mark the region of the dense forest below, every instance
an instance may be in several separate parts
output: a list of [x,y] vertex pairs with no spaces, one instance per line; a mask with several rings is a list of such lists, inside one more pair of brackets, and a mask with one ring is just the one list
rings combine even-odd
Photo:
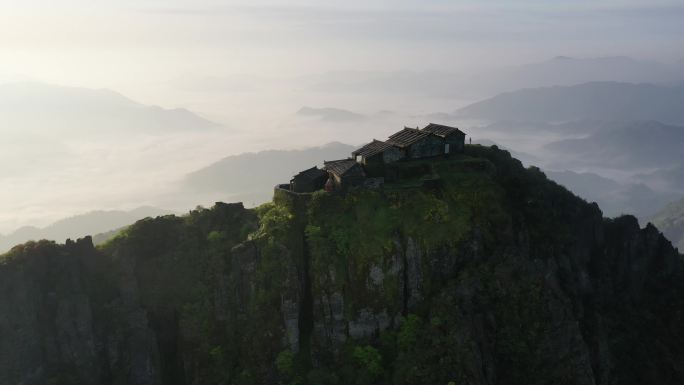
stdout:
[[634,216],[605,219],[600,209],[551,181],[537,168],[528,168],[499,148],[471,145],[458,157],[405,162],[403,178],[380,189],[357,189],[343,195],[322,192],[301,196],[277,192],[271,202],[250,210],[237,203],[197,209],[184,216],[167,215],[139,221],[96,249],[89,237],[62,245],[46,241],[15,246],[0,263],[0,384],[159,384],[170,385],[217,384],[680,384],[684,382],[682,256],[652,224],[641,229]]

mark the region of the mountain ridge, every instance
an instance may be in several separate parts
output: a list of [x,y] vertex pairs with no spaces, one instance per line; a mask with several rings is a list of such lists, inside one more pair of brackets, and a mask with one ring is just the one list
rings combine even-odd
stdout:
[[0,234],[0,253],[6,252],[14,246],[32,240],[36,241],[46,239],[54,241],[63,242],[68,238],[74,239],[83,237],[87,235],[95,235],[117,229],[135,222],[146,217],[150,217],[173,214],[173,211],[165,210],[150,206],[142,206],[128,211],[116,210],[97,210],[61,219],[41,228],[33,226],[25,226],[5,235]]
[[211,209],[197,208],[184,217],[169,216],[140,220],[97,250],[89,238],[59,246],[50,242],[29,243],[16,248],[0,262],[0,321],[0,383],[80,383],[97,377],[102,383],[183,385],[206,383],[414,384],[459,382],[480,385],[496,383],[589,385],[599,383],[676,385],[682,381],[681,323],[684,306],[682,257],[653,225],[641,228],[633,216],[605,220],[597,204],[590,204],[548,179],[537,167],[525,168],[506,151],[473,144],[462,157],[405,163],[407,178],[426,177],[442,183],[418,184],[406,179],[387,184],[384,190],[362,189],[343,194],[314,193],[307,196],[278,192],[271,202],[249,211],[241,204],[218,203]]
[[596,81],[608,81],[636,83],[674,84],[684,79],[684,67],[678,64],[671,65],[650,61],[644,61],[622,56],[585,58],[559,57],[530,63],[485,69],[479,69],[469,76],[465,76],[456,71],[397,71],[393,72],[371,71],[336,71],[297,79],[298,83],[308,84],[309,88],[317,92],[357,93],[364,92],[390,94],[416,94],[432,97],[470,100],[488,98],[501,93],[513,91],[524,88],[548,87],[557,85],[567,86]]
[[555,86],[536,88],[528,88],[499,94],[491,98],[474,103],[456,111],[457,116],[463,118],[499,120],[557,122],[587,119],[611,121],[642,121],[655,120],[670,124],[684,124],[684,113],[681,107],[684,102],[684,86],[661,86],[644,83],[636,84],[632,83],[596,81],[570,86]]
[[578,162],[606,167],[629,169],[656,167],[666,169],[681,164],[684,160],[679,151],[684,145],[684,126],[664,124],[657,121],[643,121],[639,122],[629,122],[617,128],[596,132],[584,138],[576,139],[566,139],[548,144],[543,148],[552,153],[571,158],[577,158]]

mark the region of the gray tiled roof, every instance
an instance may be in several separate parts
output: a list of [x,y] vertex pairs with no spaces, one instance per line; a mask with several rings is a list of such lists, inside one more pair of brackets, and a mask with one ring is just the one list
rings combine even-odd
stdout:
[[324,161],[324,169],[329,171],[339,176],[353,176],[358,175],[363,176],[364,174],[362,167],[353,159],[342,159],[344,160]]
[[414,128],[409,128],[407,127],[402,130],[390,136],[388,142],[393,145],[400,147],[406,147],[430,135],[430,133],[419,130]]
[[421,130],[423,131],[437,136],[444,137],[454,134],[466,135],[462,131],[457,128],[433,123],[429,123],[429,124]]
[[354,155],[360,155],[364,157],[370,157],[377,154],[381,153],[388,149],[393,147],[393,144],[377,140],[374,139],[371,143],[369,143],[351,153]]
[[326,175],[326,171],[316,168],[318,167],[313,167],[311,168],[300,172],[293,178],[299,178],[297,179],[303,178],[311,180],[314,180],[318,178]]

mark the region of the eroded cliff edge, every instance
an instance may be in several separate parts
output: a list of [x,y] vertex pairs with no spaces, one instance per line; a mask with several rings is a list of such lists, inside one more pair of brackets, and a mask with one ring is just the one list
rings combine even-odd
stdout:
[[344,195],[316,193],[311,196],[276,194],[273,202],[250,211],[237,204],[217,204],[213,209],[198,209],[183,217],[170,216],[140,221],[102,249],[94,249],[88,239],[61,246],[45,242],[28,244],[12,250],[0,267],[0,384],[254,384],[293,383],[500,384],[674,384],[683,383],[682,290],[681,256],[652,225],[641,229],[634,218],[603,219],[598,206],[584,202],[534,169],[525,169],[504,150],[468,145],[465,155],[456,159],[423,161],[407,166],[405,178],[380,190],[357,190]]

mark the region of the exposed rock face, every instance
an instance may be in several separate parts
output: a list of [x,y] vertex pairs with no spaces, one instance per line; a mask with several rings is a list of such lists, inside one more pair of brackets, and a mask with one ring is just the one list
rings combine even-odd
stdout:
[[[640,330],[645,322],[652,323],[657,330],[676,330],[679,315],[669,312],[681,306],[680,292],[681,258],[662,235],[651,226],[641,230],[633,216],[603,223],[598,210],[587,219],[570,248],[544,259],[536,258],[525,234],[516,234],[511,227],[509,235],[523,242],[503,245],[482,256],[472,252],[486,247],[480,245],[458,250],[440,250],[422,255],[411,238],[400,252],[404,257],[404,266],[385,273],[401,282],[402,290],[399,296],[409,312],[415,312],[423,300],[425,279],[420,266],[428,266],[435,280],[449,281],[458,276],[457,284],[439,288],[437,296],[455,299],[455,311],[449,327],[459,332],[451,348],[460,351],[461,376],[471,384],[535,383],[535,371],[538,379],[563,379],[558,383],[577,384],[646,383],[655,380],[659,383],[678,383],[681,379],[682,364],[670,357],[677,356],[678,346],[668,339],[666,332],[655,332],[646,338],[616,330],[616,323],[623,323],[624,327]],[[383,309],[363,308],[347,317],[342,310],[344,301],[359,301],[334,292],[315,299],[325,311],[316,314],[322,327],[316,328],[315,340],[326,341],[319,346],[321,356],[326,349],[341,350],[347,338],[359,340],[371,338],[401,322],[401,305],[388,303]],[[522,362],[503,362],[504,367],[497,366],[501,350],[497,332],[513,334],[507,338],[533,344],[533,352],[523,350]],[[642,363],[651,362],[643,350],[652,351],[658,357],[669,357],[668,374],[660,374],[656,369],[644,374],[636,365],[630,369],[624,365],[625,355],[634,354],[643,359]],[[509,306],[528,306],[527,314],[515,314],[510,322],[528,321],[509,330],[492,300],[492,291],[499,293],[498,299],[514,302]],[[507,377],[508,365],[527,365],[532,365],[521,378]],[[369,270],[368,281],[371,287],[381,279],[376,268]],[[470,275],[474,266],[489,270],[486,275]],[[674,318],[658,320],[652,318],[663,311]],[[622,349],[642,349],[640,353],[627,353]],[[658,297],[660,304],[651,302]],[[669,304],[673,309],[662,309]]]
[[282,194],[275,203],[250,211],[238,204],[218,204],[211,210],[195,210],[182,219],[173,216],[144,220],[98,251],[88,238],[62,246],[49,243],[29,244],[17,249],[0,266],[0,384],[125,384],[146,385],[317,383],[475,384],[684,384],[682,258],[653,225],[642,229],[633,217],[604,220],[600,210],[546,180],[537,170],[526,170],[500,150],[470,154],[488,159],[484,162],[450,160],[432,172],[443,177],[446,186],[437,190],[365,191],[344,196],[323,195],[304,200]]
[[0,265],[0,360],[0,384],[24,384],[71,383],[98,384],[116,380],[132,384],[159,384],[155,358],[157,353],[154,333],[149,327],[146,312],[140,307],[134,281],[122,274],[119,284],[121,297],[115,295],[117,282],[107,269],[110,265],[105,257],[94,249],[90,237],[61,246],[50,243],[31,243],[14,250],[11,259]]

